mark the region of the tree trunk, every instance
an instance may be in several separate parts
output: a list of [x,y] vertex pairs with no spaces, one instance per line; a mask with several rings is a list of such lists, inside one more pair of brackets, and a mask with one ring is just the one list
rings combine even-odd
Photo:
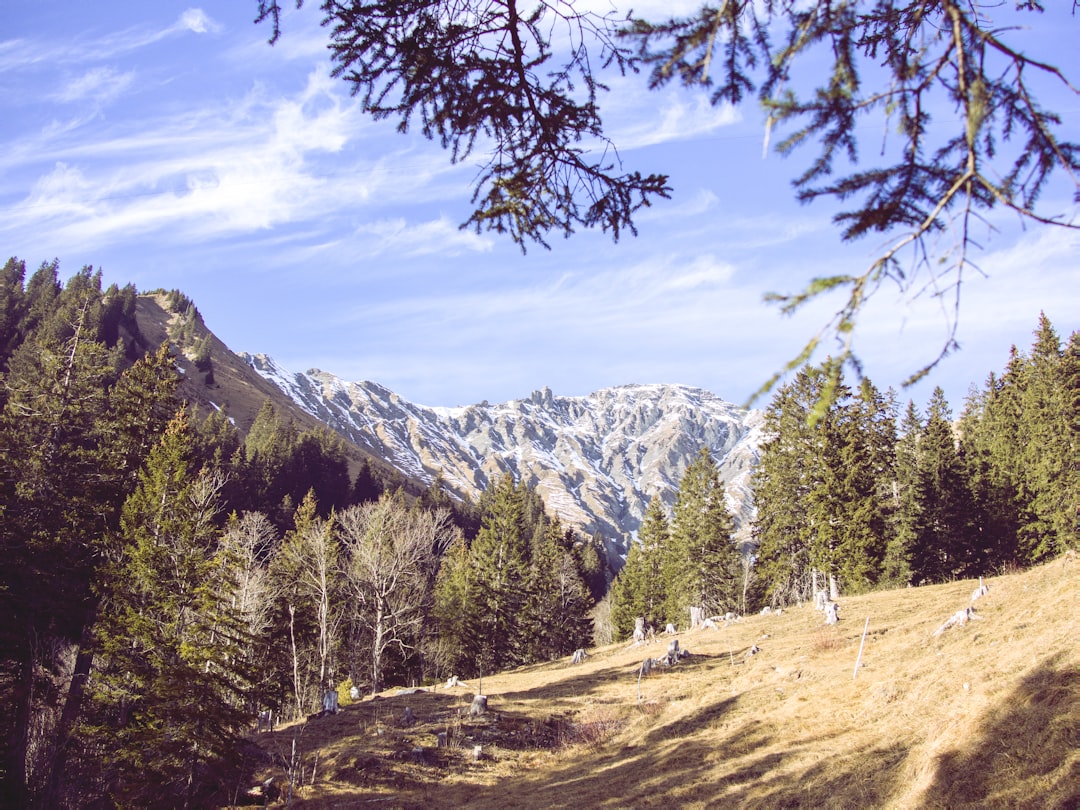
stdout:
[[292,653],[294,693],[296,703],[294,715],[294,719],[299,718],[304,714],[301,700],[299,670],[298,652],[295,637],[295,607],[291,604],[288,605],[290,623],[289,627]]
[[384,617],[384,606],[381,600],[376,600],[375,617],[373,631],[372,656],[372,694],[376,694],[379,690],[381,685],[381,657],[384,643],[383,639],[385,634]]
[[43,807],[63,807],[64,776],[66,771],[72,731],[81,712],[87,682],[92,668],[94,656],[92,635],[96,614],[96,608],[91,611],[83,631],[64,707],[54,735],[55,742],[47,772],[48,776],[41,802]]
[[0,799],[10,807],[27,807],[28,789],[26,781],[28,745],[35,664],[31,646],[27,645],[13,691],[13,707],[14,715],[11,732],[6,749],[6,777],[0,790]]

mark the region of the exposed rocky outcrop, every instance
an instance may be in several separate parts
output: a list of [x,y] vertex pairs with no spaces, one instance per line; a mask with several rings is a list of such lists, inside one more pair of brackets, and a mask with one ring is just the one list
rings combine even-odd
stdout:
[[702,447],[707,445],[720,465],[731,509],[745,532],[750,518],[749,476],[757,459],[761,412],[744,410],[705,390],[679,385],[627,385],[604,389],[582,397],[561,397],[544,388],[523,399],[493,405],[486,402],[459,408],[435,408],[412,403],[374,382],[347,382],[318,369],[292,374],[264,355],[242,355],[252,368],[271,381],[302,408],[356,444],[391,463],[407,476],[430,483],[439,474],[452,491],[473,497],[506,471],[533,484],[560,519],[586,532],[598,531],[610,538],[627,538],[637,531],[649,500],[657,494],[671,504],[682,472]]

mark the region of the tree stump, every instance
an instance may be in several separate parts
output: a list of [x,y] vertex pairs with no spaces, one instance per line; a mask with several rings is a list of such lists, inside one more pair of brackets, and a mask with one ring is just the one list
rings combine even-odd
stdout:
[[703,606],[692,606],[689,608],[690,616],[690,629],[693,630],[698,628],[703,623],[705,611]]
[[336,714],[338,710],[338,693],[334,690],[325,690],[323,697],[323,714]]

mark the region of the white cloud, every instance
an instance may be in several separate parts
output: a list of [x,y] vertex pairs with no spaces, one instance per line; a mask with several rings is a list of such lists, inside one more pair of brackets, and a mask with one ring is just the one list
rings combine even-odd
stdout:
[[222,26],[200,9],[192,8],[185,11],[172,23],[162,28],[144,25],[134,26],[90,39],[78,37],[64,41],[49,41],[20,38],[0,42],[0,71],[19,70],[45,65],[53,66],[103,62],[157,43],[174,35],[216,33],[222,30]]
[[221,30],[221,26],[211,18],[200,8],[189,8],[182,13],[170,30],[187,30],[196,33],[216,33]]
[[[29,196],[13,211],[7,228],[44,228],[53,237],[66,237],[80,244],[101,244],[125,239],[127,235],[168,228],[167,235],[174,238],[247,231],[303,219],[315,219],[330,210],[364,201],[370,186],[363,174],[339,169],[325,176],[310,158],[339,152],[357,131],[357,106],[342,98],[324,71],[314,71],[302,91],[290,97],[266,98],[259,88],[232,110],[214,108],[145,123],[119,136],[95,142],[81,139],[76,131],[67,147],[59,149],[59,160],[35,183]],[[97,87],[107,83],[107,74],[97,76]]]
[[52,97],[58,101],[66,103],[88,100],[100,105],[109,103],[125,92],[132,83],[135,75],[133,71],[121,72],[109,67],[96,67],[69,81]]
[[403,218],[391,220],[381,220],[360,226],[357,230],[357,235],[374,237],[374,244],[363,244],[367,240],[362,240],[361,249],[368,255],[418,256],[435,254],[446,255],[455,255],[465,252],[489,252],[493,246],[491,240],[467,229],[463,230],[446,218],[442,218],[410,226]]
[[668,92],[661,95],[652,95],[653,100],[664,100],[656,112],[637,108],[634,123],[626,123],[609,128],[609,135],[621,150],[695,139],[714,134],[717,130],[739,123],[743,118],[737,107],[725,103],[715,108],[703,94],[688,98]]

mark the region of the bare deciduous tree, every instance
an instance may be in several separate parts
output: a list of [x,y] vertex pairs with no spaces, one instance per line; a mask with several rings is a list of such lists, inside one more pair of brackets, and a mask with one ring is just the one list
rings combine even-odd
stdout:
[[412,648],[410,640],[422,624],[434,577],[434,569],[438,556],[451,538],[453,530],[447,509],[430,512],[408,508],[400,499],[385,496],[379,501],[351,507],[338,516],[341,540],[346,552],[345,572],[349,598],[353,605],[352,618],[370,638],[372,692],[377,691],[382,684],[384,654],[395,645],[404,652]]

